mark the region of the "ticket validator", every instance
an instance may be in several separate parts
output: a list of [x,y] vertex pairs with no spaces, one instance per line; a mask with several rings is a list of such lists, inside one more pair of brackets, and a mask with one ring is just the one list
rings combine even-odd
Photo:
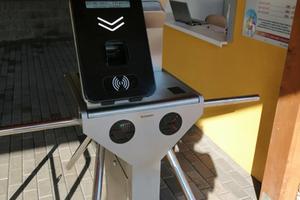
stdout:
[[116,101],[125,99],[131,101],[141,100],[144,96],[150,96],[155,91],[155,84],[148,41],[143,12],[142,4],[140,0],[70,0],[70,6],[73,29],[75,40],[83,95],[86,102],[90,105],[100,104],[103,105],[112,104]]

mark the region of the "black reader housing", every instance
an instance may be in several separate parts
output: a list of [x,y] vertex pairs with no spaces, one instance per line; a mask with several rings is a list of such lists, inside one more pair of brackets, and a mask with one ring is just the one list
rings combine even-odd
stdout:
[[86,101],[90,103],[98,103],[128,99],[128,100],[150,96],[155,90],[155,83],[146,29],[142,4],[140,0],[70,0],[70,8],[78,62],[83,95]]

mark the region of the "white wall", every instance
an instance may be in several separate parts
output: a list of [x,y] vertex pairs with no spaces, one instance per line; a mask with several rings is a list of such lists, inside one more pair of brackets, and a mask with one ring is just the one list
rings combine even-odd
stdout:
[[186,0],[188,3],[189,9],[193,18],[203,20],[209,15],[214,14],[219,15],[223,15],[224,5],[224,0]]

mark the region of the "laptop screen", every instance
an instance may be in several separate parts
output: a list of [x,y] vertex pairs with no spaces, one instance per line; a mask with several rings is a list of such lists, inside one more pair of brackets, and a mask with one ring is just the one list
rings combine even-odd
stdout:
[[170,4],[173,12],[174,17],[176,21],[179,21],[187,23],[192,22],[192,19],[189,11],[188,4],[186,2],[182,2],[170,0]]

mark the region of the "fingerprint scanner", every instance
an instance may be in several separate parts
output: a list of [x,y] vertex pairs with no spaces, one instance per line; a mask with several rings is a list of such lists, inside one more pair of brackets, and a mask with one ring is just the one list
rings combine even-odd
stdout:
[[127,63],[128,53],[126,45],[123,42],[119,41],[107,41],[105,44],[106,62],[107,65],[110,66],[115,66],[126,65]]

